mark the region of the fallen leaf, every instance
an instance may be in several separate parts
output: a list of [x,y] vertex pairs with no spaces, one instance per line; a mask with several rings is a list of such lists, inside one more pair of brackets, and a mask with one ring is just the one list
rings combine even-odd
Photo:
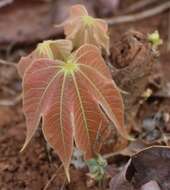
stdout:
[[169,190],[170,188],[170,178],[169,174],[170,170],[170,148],[168,147],[158,146],[154,146],[149,148],[145,149],[134,155],[133,155],[128,163],[121,172],[112,178],[110,185],[110,190],[119,190],[123,186],[125,190],[138,190],[142,188],[142,190],[145,190],[147,186],[147,190],[152,189],[154,187],[156,188],[153,190],[159,190],[159,186],[161,190]]

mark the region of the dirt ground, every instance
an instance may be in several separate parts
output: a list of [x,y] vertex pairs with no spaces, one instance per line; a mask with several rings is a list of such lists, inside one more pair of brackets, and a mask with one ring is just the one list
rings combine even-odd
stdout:
[[[50,150],[50,156],[40,130],[36,134],[29,145],[23,153],[19,152],[24,142],[26,131],[25,121],[22,109],[22,103],[20,102],[15,105],[5,106],[1,105],[0,108],[0,190],[63,190],[86,190],[90,189],[97,190],[101,189],[100,185],[91,182],[86,175],[87,171],[76,170],[71,166],[71,183],[67,184],[64,172],[58,157]],[[125,32],[130,29],[136,30],[142,33],[147,34],[156,30],[160,31],[160,35],[164,42],[160,49],[160,56],[155,64],[159,64],[163,73],[161,76],[166,84],[170,84],[170,50],[167,49],[168,43],[168,27],[170,27],[170,22],[168,25],[168,19],[170,12],[167,11],[156,16],[139,21],[127,24],[119,24],[110,28],[111,45]],[[135,121],[135,125],[140,131],[146,120],[152,117],[159,113],[170,114],[170,100],[168,95],[162,90],[157,89],[153,84],[147,84],[153,91],[153,95],[147,101],[143,101],[140,106]],[[28,42],[26,42],[24,37],[22,42],[15,42],[17,39],[14,34],[8,35],[12,37],[7,39],[8,33],[5,38],[1,33],[0,38],[0,54],[1,58],[16,62],[19,58],[21,56],[35,47],[35,40],[36,36],[31,36]],[[13,67],[4,65],[0,65],[0,100],[9,99],[13,100],[21,91],[21,80]],[[156,128],[151,134],[147,135],[143,134],[147,140],[148,144],[156,144],[160,143],[160,133],[157,134]],[[43,39],[47,39],[56,35],[54,31],[52,30],[47,33],[42,33],[37,41]],[[116,172],[117,163],[114,159],[110,159],[109,162],[111,167],[112,173]],[[121,7],[125,7],[135,1],[121,1]],[[166,133],[170,132],[170,123],[166,123],[165,129]],[[2,18],[2,14],[7,14],[7,10],[3,10],[0,14],[0,18]],[[46,14],[45,10],[43,7],[41,14]],[[33,33],[40,30],[42,27],[38,27]],[[0,19],[0,25],[6,27],[5,23],[1,23]],[[43,25],[42,20],[36,22]],[[158,77],[156,71],[153,76]]]

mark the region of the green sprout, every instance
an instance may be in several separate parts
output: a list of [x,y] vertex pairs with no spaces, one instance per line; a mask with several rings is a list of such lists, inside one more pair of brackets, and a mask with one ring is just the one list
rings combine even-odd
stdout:
[[107,161],[100,155],[97,155],[97,157],[89,160],[87,162],[88,167],[90,172],[89,176],[97,181],[101,181],[103,178],[105,174],[105,170],[107,165]]
[[148,35],[148,40],[151,44],[154,49],[155,49],[159,48],[157,47],[163,44],[163,41],[160,37],[159,33],[156,29],[156,31]]
[[91,24],[92,26],[95,22],[95,19],[93,17],[85,15],[86,16],[82,16],[83,21],[85,25],[91,27]]

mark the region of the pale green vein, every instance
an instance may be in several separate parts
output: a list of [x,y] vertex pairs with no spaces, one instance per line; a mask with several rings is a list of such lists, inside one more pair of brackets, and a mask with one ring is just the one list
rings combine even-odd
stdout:
[[60,125],[62,138],[62,142],[64,147],[64,155],[66,159],[67,157],[65,143],[64,131],[63,120],[63,116],[64,118],[63,113],[63,103],[64,91],[66,79],[66,74],[64,74],[63,80],[61,88],[60,103],[60,116],[59,114]]
[[[120,125],[118,121],[117,120],[117,119],[113,113],[107,101],[103,95],[93,82],[93,81],[90,80],[86,75],[87,74],[84,74],[81,70],[79,71],[83,76],[91,85],[97,92],[102,99],[104,101],[107,108],[111,113],[111,114],[108,113],[108,115],[111,120],[115,125],[115,126],[120,132],[119,127]],[[104,112],[107,112],[106,109],[106,108],[102,108],[106,111]]]

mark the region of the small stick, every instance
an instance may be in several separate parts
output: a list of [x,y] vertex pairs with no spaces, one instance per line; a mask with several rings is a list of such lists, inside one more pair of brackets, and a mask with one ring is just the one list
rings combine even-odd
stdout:
[[[63,167],[62,163],[57,169],[56,173],[54,173],[50,179],[49,179],[47,183],[43,189],[43,190],[47,190],[50,186],[53,180],[57,177],[57,172]],[[65,182],[64,180],[64,184],[65,186]],[[62,188],[63,188],[63,187],[62,186]]]
[[0,106],[14,106],[18,104],[22,99],[22,94],[19,95],[13,99],[7,100],[8,99],[2,100],[0,100]]
[[106,160],[111,158],[119,154],[117,153],[119,152],[113,152],[103,155],[103,158],[106,159]]
[[122,12],[127,14],[131,12],[137,11],[145,7],[153,4],[158,1],[160,0],[142,0],[140,1],[138,3],[138,1],[130,6],[126,9],[122,11]]
[[168,35],[167,48],[168,53],[170,50],[170,11],[169,9],[168,20]]
[[14,67],[16,68],[16,64],[13,62],[9,62],[5,60],[1,59],[0,60],[0,64]]
[[60,190],[64,190],[64,188],[66,184],[66,179],[65,179],[63,184],[61,188],[60,189]]
[[43,190],[47,190],[51,184],[53,180],[57,177],[57,173],[54,173],[53,175],[47,183],[43,189]]
[[116,24],[132,22],[138,21],[143,19],[151,17],[161,13],[169,9],[170,9],[170,2],[166,2],[166,3],[160,5],[148,10],[140,12],[141,13],[132,14],[134,15],[129,15],[119,16],[114,18],[106,19],[106,21],[109,25],[110,26],[116,25]]

